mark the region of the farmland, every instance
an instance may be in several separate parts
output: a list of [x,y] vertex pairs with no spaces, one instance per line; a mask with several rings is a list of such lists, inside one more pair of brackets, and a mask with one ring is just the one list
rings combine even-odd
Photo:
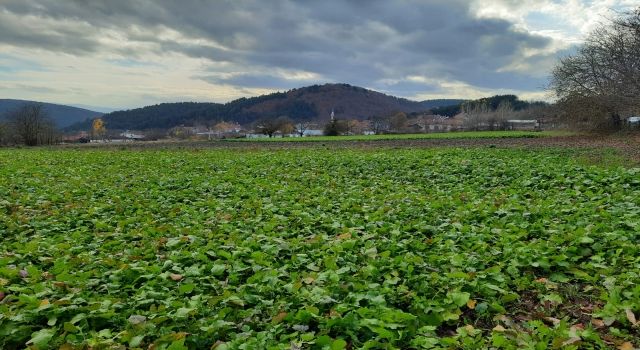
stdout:
[[121,348],[164,349],[397,349],[462,348],[469,349],[626,348],[639,345],[640,302],[640,168],[590,165],[568,155],[567,149],[451,148],[396,148],[170,149],[105,148],[0,150],[0,348],[116,349]]
[[324,142],[347,141],[375,141],[398,140],[430,140],[453,139],[490,139],[513,138],[537,138],[555,136],[566,136],[575,134],[574,132],[562,131],[545,131],[541,132],[531,131],[468,131],[464,132],[452,132],[430,133],[408,134],[391,134],[369,135],[353,135],[331,136],[293,137],[270,137],[228,139],[227,141],[242,142]]

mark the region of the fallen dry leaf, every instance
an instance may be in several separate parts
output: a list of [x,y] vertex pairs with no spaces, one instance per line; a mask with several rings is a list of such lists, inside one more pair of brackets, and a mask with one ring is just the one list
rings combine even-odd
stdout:
[[284,319],[288,314],[287,312],[283,311],[282,311],[277,314],[277,315],[273,317],[272,322],[275,323],[279,323],[283,321]]
[[544,317],[544,321],[545,320],[552,323],[555,327],[556,326],[562,322],[558,319],[553,317]]
[[218,348],[219,347],[224,347],[223,345],[227,344],[226,343],[222,341],[219,340],[217,341],[212,345],[210,349],[213,350]]
[[582,340],[578,337],[572,337],[562,343],[562,346],[566,346],[574,344]]
[[174,281],[179,281],[183,279],[183,276],[179,274],[172,274],[174,273],[170,274],[170,278]]
[[467,307],[470,309],[475,309],[477,302],[476,300],[471,299],[467,301]]
[[626,316],[630,323],[634,326],[636,326],[638,323],[633,312],[629,309],[625,309]]
[[635,348],[632,343],[628,342],[624,342],[624,343],[618,346],[617,349],[622,350],[634,350]]
[[352,237],[351,233],[347,232],[348,233],[344,233],[337,236],[335,237],[338,239],[344,240],[345,239],[350,239]]
[[593,319],[592,318],[591,323],[595,328],[604,328],[605,326],[605,324],[603,320],[599,319]]
[[499,332],[503,332],[507,330],[503,327],[504,326],[498,325],[494,327],[493,330],[494,331]]
[[45,299],[40,302],[39,307],[43,307],[49,305],[50,303],[48,299]]

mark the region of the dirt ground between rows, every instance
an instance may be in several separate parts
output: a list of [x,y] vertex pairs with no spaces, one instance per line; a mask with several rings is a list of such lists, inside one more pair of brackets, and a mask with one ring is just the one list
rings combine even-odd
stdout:
[[379,140],[365,141],[305,141],[301,142],[281,141],[231,141],[227,140],[211,141],[162,141],[73,145],[56,146],[56,148],[72,148],[85,149],[106,148],[129,149],[247,149],[251,150],[264,149],[274,150],[281,149],[306,149],[311,148],[336,149],[417,148],[431,148],[452,147],[471,148],[482,147],[535,149],[548,148],[560,149],[569,152],[574,151],[575,157],[580,157],[592,163],[606,163],[616,159],[621,165],[632,166],[640,166],[640,133],[627,134],[599,135],[558,136],[531,138],[491,138],[447,139]]

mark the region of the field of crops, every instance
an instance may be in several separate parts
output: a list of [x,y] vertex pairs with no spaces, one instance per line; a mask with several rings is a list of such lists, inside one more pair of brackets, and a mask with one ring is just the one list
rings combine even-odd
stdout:
[[475,139],[518,138],[534,138],[554,136],[563,136],[574,135],[574,132],[562,131],[545,131],[541,132],[531,131],[470,131],[468,132],[454,132],[432,133],[410,134],[392,134],[370,135],[353,135],[331,136],[290,137],[282,137],[276,136],[271,138],[267,137],[229,139],[226,141],[243,142],[253,142],[257,141],[262,142],[275,142],[279,141],[294,142],[313,142],[342,141],[370,141],[393,140],[418,140],[441,139]]
[[78,150],[0,150],[0,348],[69,349],[360,349],[485,349],[610,348],[629,349],[640,345],[640,169],[589,166],[577,163],[558,150],[477,149],[424,149],[162,150],[90,149]]

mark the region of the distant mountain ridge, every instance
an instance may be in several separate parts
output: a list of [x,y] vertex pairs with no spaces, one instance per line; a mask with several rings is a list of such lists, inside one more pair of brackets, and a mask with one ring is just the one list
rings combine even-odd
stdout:
[[[107,129],[127,129],[131,130],[166,129],[181,125],[212,124],[220,121],[235,122],[245,125],[250,124],[264,118],[276,118],[284,115],[294,120],[328,120],[332,110],[339,119],[366,119],[371,117],[400,111],[408,113],[425,111],[437,107],[460,104],[463,100],[452,100],[446,99],[417,102],[346,84],[326,84],[324,85],[315,85],[254,97],[238,99],[224,104],[187,102],[175,103],[166,103],[129,110],[107,113],[103,117]],[[88,130],[92,122],[88,120],[70,126],[67,130]]]
[[16,110],[25,104],[34,103],[43,104],[44,110],[55,123],[57,127],[64,128],[77,123],[87,120],[91,120],[95,118],[101,117],[104,113],[94,111],[82,108],[64,105],[49,103],[35,101],[11,99],[0,99],[0,120],[6,118],[8,114]]

